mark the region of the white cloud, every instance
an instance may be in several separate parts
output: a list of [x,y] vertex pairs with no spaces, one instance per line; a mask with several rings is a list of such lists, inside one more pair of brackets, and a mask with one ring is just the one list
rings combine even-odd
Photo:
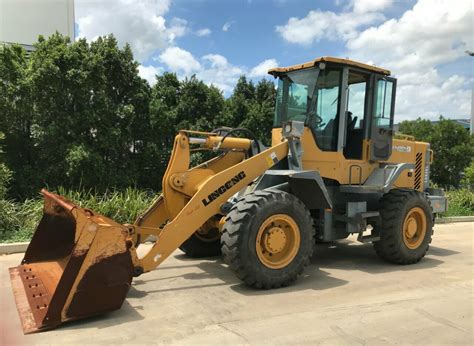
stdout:
[[383,15],[379,13],[359,13],[347,12],[337,13],[326,11],[314,10],[316,11],[310,11],[306,17],[300,19],[295,17],[290,18],[286,24],[276,27],[276,31],[288,42],[306,45],[319,41],[324,38],[330,40],[334,40],[338,39],[349,40],[355,36],[359,27],[375,23],[384,19]]
[[202,28],[204,29],[200,29],[196,31],[196,35],[200,37],[210,36],[209,35],[213,32],[208,28]]
[[464,51],[473,46],[472,20],[473,12],[468,1],[447,1],[420,0],[412,9],[404,13],[400,19],[391,19],[379,26],[370,28],[360,33],[358,37],[347,43],[349,50],[361,56],[388,63],[400,69],[417,70],[453,61],[465,55]]
[[[453,63],[465,56],[465,50],[474,48],[474,39],[472,21],[474,14],[470,1],[432,0],[418,0],[416,4],[396,19],[394,18],[377,23],[383,15],[379,12],[391,6],[392,1],[352,0],[349,4],[352,12],[335,13],[331,12],[311,11],[302,19],[290,18],[286,24],[276,29],[287,42],[299,44],[310,44],[324,38],[329,39],[336,37],[344,42],[347,50],[340,55],[390,69],[398,79],[398,84],[396,108],[397,121],[419,117],[436,118],[441,114],[448,117],[465,116],[469,114],[471,90],[468,78],[469,72],[446,75],[442,73],[444,64]],[[343,27],[337,27],[342,21]]]
[[465,50],[473,47],[474,41],[472,31],[473,11],[469,1],[427,0],[419,0],[412,9],[407,11],[398,19],[391,19],[378,26],[369,28],[363,31],[354,39],[347,42],[348,55],[353,58],[365,61],[371,60],[382,66],[390,69],[398,76],[397,109],[396,113],[401,116],[398,120],[421,116],[436,118],[441,114],[453,117],[466,116],[469,112],[470,97],[469,82],[463,77],[456,75],[442,77],[439,72],[443,64],[452,63],[465,56]]
[[217,54],[209,54],[202,57],[203,65],[203,69],[196,74],[198,78],[202,79],[205,83],[214,85],[226,93],[230,93],[238,79],[243,74],[245,74],[245,69],[234,65],[228,62],[228,61],[224,56]]
[[231,25],[235,22],[232,21],[231,22],[227,22],[223,25],[222,30],[222,31],[226,32],[230,29]]
[[249,73],[249,77],[253,78],[258,77],[262,77],[267,75],[269,69],[276,67],[278,67],[278,63],[276,59],[268,59],[263,61],[251,69]]
[[99,36],[113,33],[121,45],[128,42],[132,47],[135,57],[140,61],[146,60],[154,51],[163,49],[170,45],[175,38],[185,34],[187,24],[185,20],[174,18],[168,26],[163,16],[169,11],[170,0],[150,0],[146,1],[118,0],[93,1],[83,0],[76,0],[76,18],[79,28],[79,37],[94,40]]
[[393,2],[393,0],[352,0],[350,4],[353,8],[354,13],[365,13],[370,12],[381,11],[391,6]]
[[202,57],[203,59],[208,61],[211,63],[211,67],[215,68],[219,68],[227,66],[229,64],[227,60],[224,56],[217,54],[208,54]]
[[468,88],[469,84],[464,78],[458,75],[454,75],[444,80],[438,77],[435,83],[419,84],[407,82],[400,82],[397,91],[396,114],[396,121],[399,122],[405,120],[412,120],[420,116],[432,120],[436,120],[441,114],[445,117],[457,118],[468,115],[470,110],[470,102],[471,90]]
[[187,74],[193,73],[200,70],[201,66],[199,62],[195,59],[191,53],[185,50],[178,47],[168,47],[163,53],[159,55],[159,60],[163,63],[167,65],[169,69],[173,71],[180,72]]
[[188,29],[187,24],[188,24],[186,20],[179,18],[173,18],[171,21],[171,25],[169,29],[168,28],[169,42],[173,42],[175,38],[181,37],[185,35],[187,33]]
[[[191,53],[178,47],[169,47],[159,56],[158,60],[165,64],[168,70],[177,74],[180,79],[194,75],[199,79],[204,81],[206,84],[215,86],[221,90],[227,95],[231,93],[238,79],[241,75],[248,74],[250,77],[249,70],[245,67],[237,66],[231,63],[223,56],[219,54],[208,54],[198,58],[194,57]],[[143,79],[146,73],[152,74],[152,70],[143,71]],[[269,59],[270,63],[275,59]]]
[[140,65],[138,68],[138,72],[140,76],[141,77],[146,80],[147,80],[150,85],[154,85],[156,82],[156,75],[161,75],[159,74],[163,73],[163,68],[154,66],[152,65],[146,66]]

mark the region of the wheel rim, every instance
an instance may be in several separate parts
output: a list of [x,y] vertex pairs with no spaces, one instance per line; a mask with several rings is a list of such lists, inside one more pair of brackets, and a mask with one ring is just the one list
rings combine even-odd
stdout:
[[275,214],[266,219],[259,228],[256,239],[256,250],[258,257],[262,264],[271,269],[280,269],[292,262],[298,252],[300,244],[300,233],[299,228],[293,218],[285,214]]
[[415,249],[419,247],[422,243],[425,237],[426,233],[427,222],[425,212],[420,207],[415,207],[410,210],[407,214],[404,221],[403,228],[403,240],[406,246],[411,249]]
[[200,228],[199,230],[195,232],[195,236],[199,239],[204,242],[214,242],[220,239],[220,233],[218,229],[216,228],[207,229],[205,228]]
[[218,224],[219,226],[219,220],[215,219],[216,218],[211,218],[198,229],[194,234],[197,238],[204,242],[214,242],[220,239],[220,234]]

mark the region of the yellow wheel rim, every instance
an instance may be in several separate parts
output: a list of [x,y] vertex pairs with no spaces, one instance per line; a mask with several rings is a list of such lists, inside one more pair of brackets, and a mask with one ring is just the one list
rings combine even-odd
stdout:
[[213,242],[219,239],[220,238],[220,234],[218,230],[218,229],[205,230],[199,229],[199,230],[195,232],[195,236],[199,239],[204,242]]
[[427,221],[425,213],[423,209],[418,207],[410,209],[405,218],[403,225],[403,240],[406,246],[410,249],[416,249],[422,244],[426,234],[427,225]]
[[199,228],[194,234],[197,238],[204,242],[213,242],[219,239],[220,238],[220,234],[218,224],[219,221],[215,219],[210,219]]
[[273,269],[279,269],[284,267],[291,263],[297,254],[300,246],[300,233],[299,228],[293,218],[285,214],[275,214],[266,219],[259,228],[256,239],[256,253],[261,263],[267,267]]

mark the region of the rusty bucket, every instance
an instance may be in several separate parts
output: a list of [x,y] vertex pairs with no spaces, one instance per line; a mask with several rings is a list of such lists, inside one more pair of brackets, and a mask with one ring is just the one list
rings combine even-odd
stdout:
[[80,207],[58,195],[42,190],[44,197],[44,214],[36,230],[20,265],[9,269],[13,291],[24,334],[53,328],[66,321],[78,319],[111,311],[120,308],[130,287],[133,275],[132,257],[129,250],[133,242],[128,240],[125,227],[105,217]]

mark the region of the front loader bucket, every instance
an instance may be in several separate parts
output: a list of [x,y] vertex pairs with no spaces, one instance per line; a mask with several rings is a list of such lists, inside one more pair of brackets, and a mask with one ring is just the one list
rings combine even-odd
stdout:
[[120,308],[130,287],[133,274],[133,267],[130,249],[132,242],[128,239],[125,227],[105,217],[80,207],[58,195],[42,190],[44,197],[44,213],[30,244],[20,265],[9,269],[13,291],[24,333],[28,333],[53,328],[66,321],[78,319],[111,311]]

